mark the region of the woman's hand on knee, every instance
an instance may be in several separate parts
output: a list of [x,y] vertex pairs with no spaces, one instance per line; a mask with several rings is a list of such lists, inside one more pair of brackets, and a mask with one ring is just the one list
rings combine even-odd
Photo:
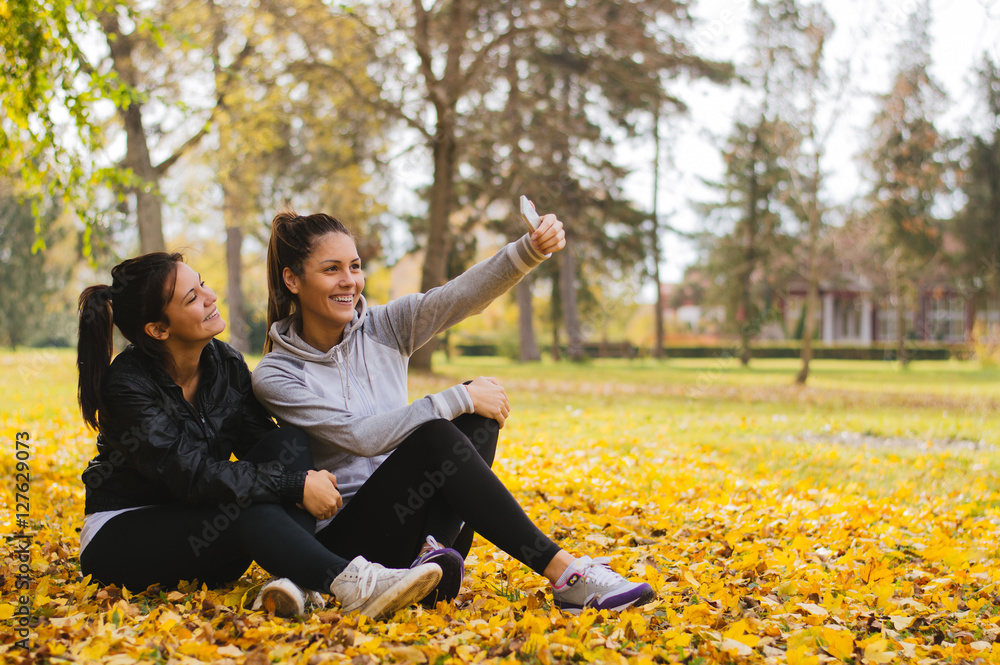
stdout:
[[326,519],[334,516],[342,508],[343,500],[337,488],[335,475],[325,470],[311,470],[307,472],[303,494],[303,502],[299,505],[317,519]]
[[476,414],[496,420],[502,429],[510,412],[510,405],[506,392],[497,380],[492,377],[478,377],[466,386],[473,401]]

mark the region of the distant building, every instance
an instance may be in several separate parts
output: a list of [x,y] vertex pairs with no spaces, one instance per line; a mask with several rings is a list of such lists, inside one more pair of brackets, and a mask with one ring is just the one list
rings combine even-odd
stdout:
[[664,325],[667,330],[676,334],[710,335],[718,333],[719,325],[725,318],[724,308],[720,306],[706,306],[702,303],[699,290],[689,288],[689,284],[660,284],[663,307]]
[[[837,280],[822,281],[819,286],[820,306],[815,314],[819,337],[825,344],[846,343],[869,344],[897,339],[897,313],[894,306],[875,297],[871,287],[863,277],[845,276]],[[971,342],[974,322],[977,318],[990,329],[1000,325],[1000,303],[995,298],[977,313],[974,299],[966,297],[953,287],[940,284],[919,287],[916,308],[904,313],[907,336],[918,341],[953,343]],[[786,330],[790,333],[797,329],[808,288],[804,281],[794,281],[788,285],[787,296],[779,301],[779,309],[782,313]]]

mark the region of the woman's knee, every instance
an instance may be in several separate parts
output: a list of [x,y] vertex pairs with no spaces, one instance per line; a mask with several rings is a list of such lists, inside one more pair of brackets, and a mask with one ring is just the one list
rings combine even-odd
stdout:
[[500,426],[497,420],[476,414],[464,414],[452,421],[455,425],[470,441],[478,454],[491,466],[495,457]]
[[464,462],[475,452],[475,448],[467,436],[451,421],[443,419],[438,419],[422,424],[404,443],[406,448],[418,453],[422,458],[429,460],[453,458]]

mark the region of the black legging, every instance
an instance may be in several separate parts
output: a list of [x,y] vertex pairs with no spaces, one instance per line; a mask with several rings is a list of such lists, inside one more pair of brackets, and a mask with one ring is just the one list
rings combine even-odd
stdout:
[[[471,545],[473,530],[541,575],[559,548],[534,525],[514,498],[491,470],[498,428],[496,421],[468,413],[454,421],[434,420],[419,427],[382,463],[329,525],[316,534],[319,541],[347,558],[359,555],[390,567],[408,567],[412,562],[428,534],[445,544],[450,544],[466,556]],[[467,524],[459,534],[458,527],[463,521]]]
[[[180,580],[198,580],[212,587],[238,579],[254,560],[271,575],[288,578],[303,588],[325,591],[351,558],[359,555],[391,567],[409,567],[428,534],[467,555],[475,531],[540,574],[560,549],[538,530],[489,467],[495,453],[497,422],[470,414],[452,421],[438,420],[424,424],[399,445],[329,525],[313,537],[315,520],[303,509],[275,504],[253,504],[245,508],[231,503],[209,508],[162,505],[124,513],[104,524],[81,555],[81,570],[101,583],[142,590],[153,584],[176,586]],[[300,431],[283,427],[264,438],[246,458],[257,463],[279,458],[289,469],[308,470],[313,464]],[[288,450],[305,451],[288,461]]]
[[[140,591],[153,584],[176,586],[180,580],[199,580],[211,587],[237,580],[254,560],[273,576],[288,578],[304,588],[328,591],[331,582],[346,567],[347,561],[320,544],[314,536],[315,521],[309,513],[292,505],[258,503],[242,506],[233,500],[213,507],[188,507],[178,504],[154,506],[117,515],[102,526],[80,556],[81,572],[104,584],[115,584]],[[314,467],[306,438],[301,431],[291,428],[280,428],[267,435],[250,452],[246,459],[258,463],[278,459],[289,469],[306,471]]]

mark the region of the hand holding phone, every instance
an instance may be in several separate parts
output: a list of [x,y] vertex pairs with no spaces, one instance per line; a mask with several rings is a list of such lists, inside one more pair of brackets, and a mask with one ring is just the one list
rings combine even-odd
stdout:
[[532,232],[537,229],[540,223],[540,218],[532,203],[530,201],[525,195],[520,195],[520,213],[525,222],[529,227]]

